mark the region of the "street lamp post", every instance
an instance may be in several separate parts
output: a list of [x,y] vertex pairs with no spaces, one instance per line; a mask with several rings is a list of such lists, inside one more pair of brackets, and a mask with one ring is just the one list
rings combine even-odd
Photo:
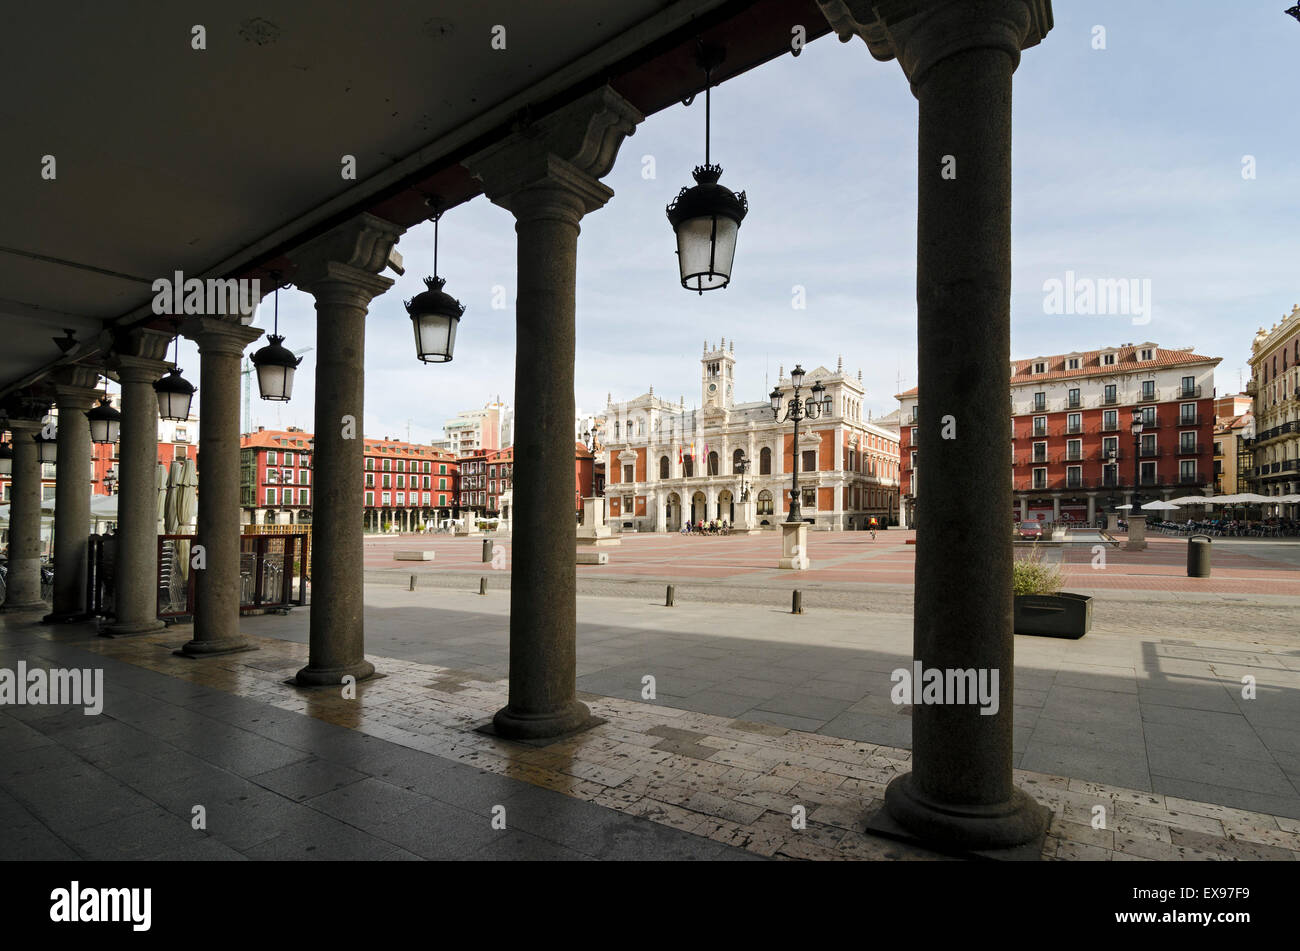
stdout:
[[1139,497],[1141,462],[1141,438],[1143,430],[1143,416],[1141,408],[1135,407],[1132,413],[1132,425],[1131,430],[1134,437],[1134,464],[1135,472],[1134,485],[1133,508],[1131,514],[1135,514],[1139,509]]
[[741,478],[740,485],[740,501],[745,502],[749,501],[750,488],[747,476],[751,465],[751,461],[746,454],[742,454],[741,458],[737,460],[734,467]]
[[[794,430],[792,481],[792,494],[787,522],[793,523],[802,521],[798,482],[800,457],[799,446],[799,422],[804,419],[815,419],[830,412],[833,401],[820,380],[811,387],[812,398],[805,400],[799,396],[806,373],[797,364],[790,374],[793,387],[793,396],[788,402],[787,409],[782,422],[794,420]],[[783,395],[778,386],[770,393],[771,407],[775,417],[780,418],[780,411]]]

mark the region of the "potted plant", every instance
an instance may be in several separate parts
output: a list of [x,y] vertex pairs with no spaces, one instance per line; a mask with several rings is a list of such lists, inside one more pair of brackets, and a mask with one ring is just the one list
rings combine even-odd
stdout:
[[1089,632],[1091,622],[1091,596],[1059,591],[1065,579],[1060,563],[1046,563],[1036,545],[1029,555],[1013,561],[1013,632],[1017,634],[1061,637],[1077,639]]

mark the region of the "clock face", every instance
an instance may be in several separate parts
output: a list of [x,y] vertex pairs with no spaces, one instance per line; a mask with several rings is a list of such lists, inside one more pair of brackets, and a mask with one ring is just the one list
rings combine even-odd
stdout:
[[717,388],[717,384],[714,383],[710,383],[708,389],[710,393],[716,392]]

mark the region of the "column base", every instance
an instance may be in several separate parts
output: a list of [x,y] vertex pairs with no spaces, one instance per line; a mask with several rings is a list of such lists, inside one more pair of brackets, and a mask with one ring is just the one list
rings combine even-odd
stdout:
[[211,640],[192,640],[173,652],[176,655],[197,658],[227,654],[258,649],[248,638],[242,636],[237,637]]
[[342,667],[325,668],[313,666],[309,664],[296,673],[294,680],[299,686],[326,686],[342,684],[344,676],[352,676],[358,682],[370,677],[376,672],[373,663],[364,660],[358,663]]
[[42,623],[47,624],[58,624],[84,622],[94,619],[92,615],[84,611],[75,612],[52,613],[45,615],[42,619]]
[[[943,851],[993,858],[1039,860],[1051,814],[1050,810],[1015,786],[1009,801],[986,805],[951,805],[934,802],[918,795],[910,772],[890,781],[885,793],[885,807],[877,815],[878,821],[870,831],[915,841]],[[892,829],[890,819],[900,827]]]
[[30,602],[14,603],[6,601],[0,609],[7,613],[46,611],[51,607],[48,602],[39,600]]
[[100,626],[99,635],[109,637],[122,637],[156,633],[165,629],[167,625],[160,620],[155,619],[150,621],[115,623]]
[[512,710],[509,705],[497,711],[493,718],[493,728],[497,736],[509,739],[526,740],[555,737],[583,730],[594,718],[589,708],[582,701],[575,700],[558,710],[537,714],[520,714]]

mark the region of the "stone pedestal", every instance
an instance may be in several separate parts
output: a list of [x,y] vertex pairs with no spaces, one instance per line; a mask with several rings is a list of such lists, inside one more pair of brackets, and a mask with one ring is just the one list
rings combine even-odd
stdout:
[[197,528],[190,554],[195,583],[195,606],[192,638],[177,653],[197,658],[253,649],[251,641],[240,633],[241,556],[240,503],[240,369],[245,347],[262,336],[262,330],[242,325],[237,319],[206,317],[187,318],[182,326],[184,334],[198,344],[201,362],[200,383],[203,400],[199,431]]
[[1140,551],[1147,549],[1147,542],[1145,538],[1146,520],[1145,515],[1130,515],[1128,519],[1128,538],[1124,548],[1129,551]]
[[144,331],[137,334],[134,344],[117,358],[115,367],[121,388],[121,419],[118,468],[118,523],[116,535],[114,622],[102,627],[100,632],[111,637],[153,633],[166,627],[158,617],[157,511],[158,507],[157,468],[158,404],[153,385],[170,367],[161,359],[170,338],[162,332]]
[[363,582],[363,523],[356,515],[364,509],[364,364],[367,310],[372,299],[393,285],[393,280],[379,275],[402,231],[391,223],[366,213],[333,229],[288,256],[298,267],[295,284],[315,298],[317,319],[312,567],[314,600],[310,621],[308,664],[295,675],[301,685],[334,685],[348,676],[361,680],[374,674],[374,665],[364,657]]
[[777,566],[782,569],[805,570],[812,566],[807,553],[807,537],[809,525],[802,521],[794,523],[781,522],[782,538],[782,556]]
[[518,738],[550,737],[580,729],[591,721],[589,709],[576,699],[576,571],[573,534],[575,301],[577,239],[581,217],[603,206],[614,193],[598,180],[610,170],[620,144],[644,117],[607,85],[529,123],[527,127],[465,160],[465,167],[483,182],[488,199],[512,212],[516,219],[517,249],[515,452],[510,627],[509,703],[493,719],[498,734]]
[[41,470],[38,447],[33,438],[42,431],[40,420],[11,418],[8,422],[13,449],[8,561],[4,610],[10,612],[45,610],[47,606],[41,596]]
[[[912,708],[913,770],[889,783],[885,795],[887,815],[910,834],[938,848],[966,852],[1040,847],[1050,813],[1015,786],[1012,771],[1014,644],[1012,633],[1012,535],[1005,528],[1013,497],[1005,449],[1011,442],[1005,366],[1010,349],[1012,76],[1023,48],[1039,43],[1051,25],[1050,6],[1043,0],[903,0],[886,4],[822,0],[821,5],[839,36],[861,35],[877,60],[897,57],[919,102],[918,158],[917,315],[920,456],[924,461],[926,492],[923,517],[917,520],[913,659],[927,669],[997,672],[998,709],[990,714],[974,703],[920,703]],[[944,417],[953,414],[960,438],[943,439]]]
[[53,610],[43,620],[49,624],[87,620],[86,601],[90,523],[91,468],[92,445],[86,412],[95,402],[97,392],[93,387],[99,376],[94,370],[75,367],[61,372],[56,390],[56,402],[59,411],[58,450],[59,467],[56,488],[55,511]]
[[1114,534],[1118,532],[1118,514],[1113,512],[1105,514],[1105,530],[1107,533]]
[[752,498],[747,501],[736,501],[736,519],[733,532],[739,534],[757,534],[762,531],[757,514],[757,502]]
[[583,498],[583,523],[576,528],[576,539],[579,547],[607,547],[621,545],[621,538],[614,534],[607,521],[607,500],[602,497]]

